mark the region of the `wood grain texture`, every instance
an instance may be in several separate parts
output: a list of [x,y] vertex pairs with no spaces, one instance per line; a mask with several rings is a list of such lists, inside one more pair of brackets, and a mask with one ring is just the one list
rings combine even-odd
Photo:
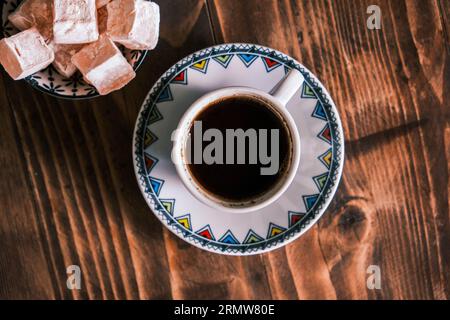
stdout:
[[[0,75],[0,234],[0,298],[79,299],[318,299],[450,299],[450,240],[449,185],[450,141],[449,106],[445,96],[450,90],[450,6],[448,1],[427,0],[377,1],[382,13],[382,30],[368,30],[366,26],[368,0],[309,1],[279,0],[185,0],[175,1],[161,0],[161,41],[140,69],[135,80],[124,89],[104,97],[76,102],[56,99],[43,95],[22,82],[14,82],[2,71]],[[131,163],[131,138],[135,120],[146,93],[161,74],[175,62],[193,51],[222,42],[249,42],[269,46],[293,56],[318,76],[330,92],[341,114],[346,140],[346,162],[342,182],[335,198],[320,222],[298,240],[269,254],[247,257],[226,257],[203,251],[184,242],[165,229],[150,212],[138,190]],[[82,290],[67,290],[65,268],[76,263],[82,268]],[[368,290],[366,284],[368,265],[379,265],[382,273],[382,290]]]

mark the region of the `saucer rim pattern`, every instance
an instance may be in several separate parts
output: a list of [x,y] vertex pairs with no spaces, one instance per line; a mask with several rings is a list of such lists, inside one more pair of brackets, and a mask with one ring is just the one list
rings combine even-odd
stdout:
[[[232,255],[246,255],[266,252],[284,245],[297,238],[313,225],[324,213],[335,193],[342,174],[344,145],[342,125],[334,103],[326,90],[317,78],[306,68],[294,59],[282,53],[270,48],[254,44],[236,43],[229,43],[215,46],[198,51],[182,59],[166,71],[155,84],[149,92],[140,110],[133,135],[133,160],[135,173],[141,190],[149,206],[162,223],[181,238],[198,247],[213,252]],[[305,79],[301,94],[303,98],[314,98],[320,102],[325,112],[327,124],[330,128],[331,146],[326,153],[332,150],[332,157],[328,172],[327,181],[318,194],[311,208],[307,208],[301,219],[286,228],[270,223],[267,238],[255,235],[262,239],[254,244],[244,243],[233,244],[221,242],[212,236],[208,239],[198,234],[204,228],[212,234],[207,225],[200,230],[195,231],[186,227],[180,227],[180,223],[174,223],[175,218],[164,206],[158,197],[159,192],[164,180],[159,180],[158,190],[155,191],[146,165],[144,150],[147,146],[144,141],[149,125],[162,119],[156,104],[172,98],[169,85],[183,72],[189,68],[205,73],[210,59],[214,59],[227,54],[237,55],[247,68],[254,62],[241,57],[247,55],[258,56],[269,59],[278,63],[277,67],[283,64],[286,74],[291,68],[295,68],[301,72]],[[277,228],[280,232],[270,237],[271,228]],[[267,72],[271,71],[270,66],[264,63]],[[290,210],[287,215],[296,214],[301,214]],[[232,230],[228,230],[221,238],[225,237]],[[150,170],[156,165],[157,158],[154,162]],[[253,230],[249,229],[246,239]],[[149,122],[149,117],[156,117]],[[194,65],[203,66],[196,69]],[[321,131],[317,137],[321,139]],[[227,65],[221,64],[225,69]],[[187,220],[188,227],[191,222]]]

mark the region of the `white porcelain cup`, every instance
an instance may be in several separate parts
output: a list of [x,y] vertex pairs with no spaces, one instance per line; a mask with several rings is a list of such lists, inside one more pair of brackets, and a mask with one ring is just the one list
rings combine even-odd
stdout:
[[[241,213],[254,211],[262,208],[274,202],[286,191],[293,179],[297,171],[300,158],[300,140],[298,130],[292,117],[285,107],[288,102],[303,83],[304,79],[301,73],[293,68],[271,91],[270,94],[257,89],[246,87],[229,87],[213,91],[204,95],[197,100],[190,106],[182,117],[172,137],[173,142],[172,159],[175,165],[178,174],[183,183],[192,195],[205,204],[213,208],[229,212]],[[291,149],[288,167],[284,171],[283,175],[274,186],[258,197],[238,203],[225,200],[211,193],[202,186],[192,177],[187,165],[186,156],[186,144],[191,127],[198,114],[216,102],[231,97],[250,97],[263,100],[268,107],[281,118],[289,134],[290,141],[289,145]]]

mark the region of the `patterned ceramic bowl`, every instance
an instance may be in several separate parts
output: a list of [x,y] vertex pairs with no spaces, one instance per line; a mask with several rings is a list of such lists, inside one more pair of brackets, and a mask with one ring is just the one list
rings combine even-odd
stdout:
[[[84,81],[81,74],[78,72],[71,77],[67,78],[61,75],[51,65],[46,68],[24,79],[35,88],[46,93],[59,98],[76,99],[83,99],[96,97],[100,95],[95,88]],[[22,0],[3,0],[0,8],[1,18],[1,33],[0,38],[4,37],[8,37],[19,32],[8,20],[8,15],[15,11]],[[124,55],[135,71],[136,71],[147,55],[147,50],[130,50],[125,48],[121,48]]]

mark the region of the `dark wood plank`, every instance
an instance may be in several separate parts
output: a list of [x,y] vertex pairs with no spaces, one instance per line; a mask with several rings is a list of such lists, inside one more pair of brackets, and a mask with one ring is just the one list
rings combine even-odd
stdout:
[[[185,43],[190,33],[186,31],[192,30],[192,29],[199,19],[199,17],[204,7],[204,0],[172,0],[159,3],[161,11],[160,12],[162,23],[162,27],[160,31],[160,36],[170,44],[170,46],[175,48],[182,47]],[[209,32],[206,34],[210,35],[209,30],[204,30]],[[204,21],[204,16],[203,18],[199,21]]]
[[446,47],[447,45],[447,50],[450,50],[450,4],[448,1],[442,0],[437,0],[439,11],[441,21],[445,37]]
[[13,106],[6,96],[7,88],[4,74],[0,74],[0,124],[1,132],[0,147],[2,151],[0,155],[0,164],[2,168],[0,172],[0,201],[1,205],[0,224],[0,298],[21,299],[36,297],[36,292],[40,292],[40,298],[58,298],[61,294],[55,288],[55,275],[53,271],[53,261],[48,260],[48,248],[42,241],[45,236],[44,231],[39,229],[40,219],[38,215],[28,178],[27,166],[24,157],[23,146],[18,136],[13,113]]
[[201,250],[194,247],[166,231],[165,234],[167,252],[169,260],[172,281],[173,295],[175,299],[267,299],[271,298],[263,262],[260,257],[241,257],[223,256]]

